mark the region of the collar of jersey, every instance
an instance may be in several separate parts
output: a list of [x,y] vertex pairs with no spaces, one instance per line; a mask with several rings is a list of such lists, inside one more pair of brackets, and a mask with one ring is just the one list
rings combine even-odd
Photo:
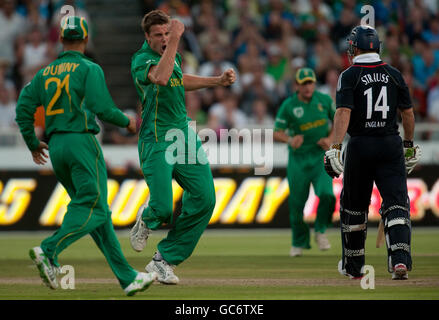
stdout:
[[353,59],[353,63],[374,63],[382,61],[378,53],[366,53],[354,57]]
[[159,54],[152,49],[149,45],[145,39],[143,46],[142,45],[142,50],[144,50],[154,54],[158,56],[160,56]]
[[80,55],[81,57],[88,58],[85,55],[78,51],[70,50],[66,51],[64,51],[59,54],[58,58],[60,58],[64,56],[69,54],[72,55]]

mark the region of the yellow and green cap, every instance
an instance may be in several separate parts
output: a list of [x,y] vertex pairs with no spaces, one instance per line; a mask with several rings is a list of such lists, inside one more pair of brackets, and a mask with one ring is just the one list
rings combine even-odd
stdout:
[[85,39],[88,35],[88,26],[86,21],[84,17],[70,16],[62,20],[61,34],[61,38],[69,40],[81,40]]
[[309,68],[300,68],[296,73],[296,79],[297,83],[302,84],[308,81],[316,82],[316,76],[313,70]]

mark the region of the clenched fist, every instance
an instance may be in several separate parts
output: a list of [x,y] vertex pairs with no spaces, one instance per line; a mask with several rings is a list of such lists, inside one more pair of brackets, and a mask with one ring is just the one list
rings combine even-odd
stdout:
[[223,86],[228,86],[234,83],[236,79],[236,75],[234,70],[230,68],[223,72],[223,73],[220,78],[220,84]]
[[170,23],[169,32],[169,33],[171,37],[173,36],[179,38],[181,37],[185,30],[185,28],[184,24],[180,21],[176,19],[171,19]]

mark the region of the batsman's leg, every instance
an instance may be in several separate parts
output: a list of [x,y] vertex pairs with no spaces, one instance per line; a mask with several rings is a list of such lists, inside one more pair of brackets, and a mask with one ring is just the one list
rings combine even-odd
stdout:
[[339,271],[354,278],[362,276],[361,270],[365,263],[365,244],[367,233],[367,227],[368,209],[373,186],[373,165],[362,153],[367,153],[362,140],[352,138],[349,142],[346,151],[346,155],[344,163],[343,188],[340,198],[340,218],[342,245],[342,256],[341,267]]
[[[403,264],[408,272],[412,269],[411,244],[410,201],[408,197],[405,166],[402,150],[401,139],[395,136],[391,141],[389,137],[388,149],[394,148],[393,152],[389,152],[389,159],[384,159],[382,163],[376,169],[376,181],[377,187],[383,200],[380,212],[384,223],[384,230],[388,254],[388,271],[394,274],[396,266]],[[404,273],[399,279],[406,279],[408,274]]]

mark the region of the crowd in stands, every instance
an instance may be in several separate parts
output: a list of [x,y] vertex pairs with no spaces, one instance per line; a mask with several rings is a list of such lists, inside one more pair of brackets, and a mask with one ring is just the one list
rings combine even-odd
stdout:
[[[218,131],[223,128],[272,127],[277,109],[282,101],[295,91],[294,72],[301,67],[310,67],[315,70],[318,82],[317,89],[335,98],[338,76],[349,64],[346,39],[353,27],[359,24],[364,14],[360,11],[364,5],[372,5],[375,11],[375,26],[382,41],[381,58],[401,71],[410,89],[417,122],[439,122],[439,19],[438,2],[434,0],[260,0],[161,0],[138,0],[141,8],[140,17],[150,10],[160,9],[183,22],[186,28],[179,49],[183,59],[184,72],[206,76],[218,75],[229,67],[237,71],[237,81],[229,88],[208,89],[186,93],[188,115],[200,125],[204,125]],[[55,58],[59,51],[58,36],[61,6],[67,4],[75,6],[75,10],[88,19],[85,1],[63,0],[0,0],[0,127],[14,126],[14,110],[17,96],[22,86],[29,81],[40,68]]]

